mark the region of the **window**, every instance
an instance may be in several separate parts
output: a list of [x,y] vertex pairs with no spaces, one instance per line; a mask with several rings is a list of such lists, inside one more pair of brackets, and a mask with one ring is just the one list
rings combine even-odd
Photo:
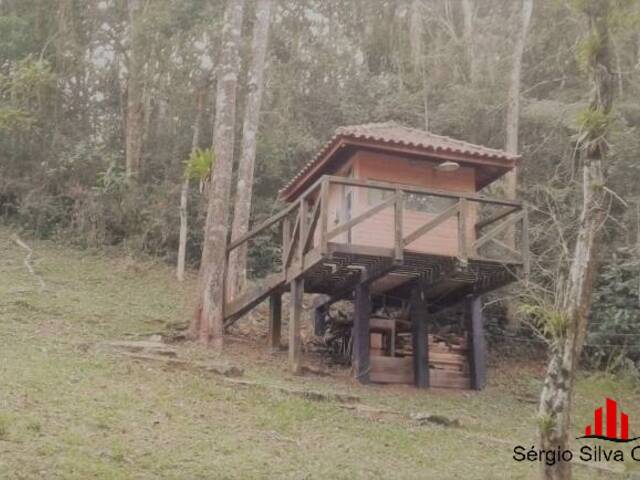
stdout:
[[406,195],[405,200],[405,209],[412,210],[420,212],[436,214],[440,213],[452,205],[456,203],[456,200],[452,198],[438,197],[411,193]]

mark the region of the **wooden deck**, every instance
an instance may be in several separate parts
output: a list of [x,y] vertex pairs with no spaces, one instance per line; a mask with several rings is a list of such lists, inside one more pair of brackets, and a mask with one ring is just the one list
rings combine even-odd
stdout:
[[[435,311],[455,303],[470,294],[478,295],[495,289],[514,281],[528,271],[528,240],[526,211],[520,202],[485,197],[477,194],[455,193],[380,182],[355,180],[342,177],[323,176],[296,201],[231,244],[228,253],[270,228],[280,228],[282,235],[281,272],[272,275],[231,301],[225,302],[225,325],[229,325],[274,293],[288,291],[294,280],[304,281],[304,293],[319,293],[327,295],[333,300],[351,297],[356,285],[366,283],[372,294],[385,294],[405,299],[410,297],[412,285],[417,281],[424,285],[429,311]],[[328,226],[329,187],[333,184],[344,185],[354,188],[374,189],[394,192],[392,196],[332,228]],[[393,219],[394,239],[392,248],[360,245],[335,240],[386,208],[392,208],[395,213]],[[455,199],[456,202],[408,234],[403,232],[402,223],[405,196],[414,194]],[[412,251],[411,244],[451,219],[457,219],[457,252],[456,256]],[[468,222],[477,216],[477,208],[473,218],[469,213],[471,203],[497,210],[475,222],[475,238],[468,238]],[[500,234],[519,225],[519,250],[497,239]],[[493,257],[483,252],[490,244],[494,247]]]

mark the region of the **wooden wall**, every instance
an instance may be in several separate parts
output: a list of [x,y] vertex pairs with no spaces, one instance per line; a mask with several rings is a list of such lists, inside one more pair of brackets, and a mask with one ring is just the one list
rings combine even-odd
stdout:
[[[468,167],[461,167],[454,172],[438,172],[430,162],[416,160],[411,160],[384,154],[361,151],[354,155],[354,169],[356,178],[366,180],[376,180],[407,185],[438,189],[454,192],[475,192],[475,171]],[[359,245],[389,247],[393,247],[394,211],[390,208],[382,211],[354,228],[352,232],[352,243]],[[408,250],[423,253],[430,253],[455,256],[458,252],[457,221],[454,217],[408,246]],[[434,217],[452,202],[445,199],[417,196],[433,204],[433,214],[411,208],[410,201],[405,204],[403,219],[403,234],[407,235]],[[381,193],[368,193],[365,189],[357,188],[355,192],[354,216],[378,203]],[[473,241],[475,234],[473,226],[475,222],[475,203],[470,203],[471,216],[467,226],[467,238]]]
[[[335,175],[346,176],[350,174],[357,179],[381,181],[457,192],[475,192],[475,170],[469,167],[461,167],[454,172],[438,172],[430,162],[418,160],[412,160],[385,154],[362,151],[355,153]],[[328,225],[329,230],[348,220],[344,198],[351,196],[351,218],[365,211],[382,200],[384,193],[367,188],[330,184],[329,194]],[[350,233],[344,233],[330,240],[337,243],[350,243],[356,245],[392,248],[394,236],[394,208],[387,208],[353,228]],[[458,254],[457,219],[454,217],[406,247],[410,251],[454,256]],[[420,197],[433,203],[434,213],[429,213],[412,209],[410,204],[405,205],[403,220],[403,234],[407,235],[445,209],[451,201],[434,197]],[[476,203],[469,202],[470,217],[467,226],[467,238],[470,243],[475,239]],[[314,245],[318,244],[319,232],[315,232]]]

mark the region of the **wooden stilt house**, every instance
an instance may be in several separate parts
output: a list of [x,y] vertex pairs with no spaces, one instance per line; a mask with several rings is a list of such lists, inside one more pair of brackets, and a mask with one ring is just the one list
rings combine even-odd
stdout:
[[[480,296],[526,275],[528,243],[526,210],[519,201],[484,196],[477,192],[516,167],[518,156],[391,123],[343,127],[300,172],[283,187],[280,194],[289,206],[229,245],[229,252],[277,225],[282,231],[282,269],[251,290],[225,303],[225,319],[227,326],[266,298],[270,298],[270,340],[274,346],[280,343],[281,294],[291,291],[288,341],[290,366],[295,372],[301,368],[300,328],[303,293],[322,293],[328,300],[319,309],[341,299],[351,299],[356,309],[352,334],[354,375],[361,382],[415,383],[418,387],[437,386],[480,389],[485,383],[485,353]],[[430,332],[430,316],[457,303],[464,305],[467,319],[465,335],[453,343]],[[405,322],[372,317],[372,299],[381,296],[396,298],[409,304],[409,319]]]

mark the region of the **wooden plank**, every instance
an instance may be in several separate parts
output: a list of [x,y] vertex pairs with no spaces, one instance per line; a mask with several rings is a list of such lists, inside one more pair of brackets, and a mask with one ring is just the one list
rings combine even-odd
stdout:
[[325,304],[326,300],[325,299],[326,295],[319,295],[314,298],[314,335],[318,336],[322,336],[325,334],[327,326],[327,320],[326,322],[327,312],[329,307]]
[[518,201],[485,196],[471,193],[459,192],[453,192],[445,190],[440,190],[401,184],[377,181],[356,179],[352,178],[333,176],[326,176],[331,183],[370,188],[381,190],[393,191],[399,189],[406,193],[415,193],[453,199],[459,199],[464,198],[468,200],[482,203],[499,205],[517,207],[522,207],[522,202]]
[[501,224],[495,227],[486,234],[480,238],[476,240],[473,245],[473,249],[476,250],[485,244],[496,236],[509,226],[513,225],[524,218],[524,214],[523,210]]
[[327,236],[328,230],[329,196],[329,183],[327,179],[323,179],[321,185],[320,200],[321,204],[320,221],[320,247],[321,255],[324,256],[328,254],[328,240]]
[[309,249],[309,245],[313,239],[313,234],[319,219],[321,201],[320,196],[315,204],[310,217],[310,222],[307,227],[307,231],[305,236],[303,240],[303,252],[306,253]]
[[291,283],[290,313],[289,320],[289,338],[288,353],[290,370],[295,374],[299,374],[302,369],[301,346],[301,336],[300,336],[302,320],[302,304],[304,292],[304,280],[301,278],[296,278]]
[[229,244],[228,251],[232,251],[240,245],[246,242],[263,231],[276,223],[282,219],[292,211],[297,206],[295,204],[291,204],[282,210],[278,213],[272,216],[265,220],[248,232],[237,239],[233,241]]
[[427,327],[427,307],[424,294],[423,286],[419,281],[412,290],[410,304],[410,314],[412,325],[412,335],[414,367],[414,381],[417,388],[426,388],[430,385],[429,381],[428,356]]
[[394,383],[411,384],[414,380],[413,357],[396,357],[374,356],[370,358],[370,379],[372,382],[385,383]]
[[470,380],[469,376],[459,372],[434,369],[430,369],[431,386],[435,388],[445,388],[468,389],[470,388]]
[[466,298],[466,303],[469,331],[471,337],[469,357],[470,377],[470,383],[472,389],[479,390],[485,387],[486,380],[486,347],[484,335],[482,308],[482,301],[480,296],[470,296]]
[[387,257],[392,258],[394,254],[394,249],[383,247],[369,246],[335,243],[329,243],[329,253],[338,253],[360,255],[379,257]]
[[403,224],[404,202],[404,195],[401,190],[397,189],[395,194],[394,213],[394,260],[400,263],[403,259],[404,244],[403,239]]
[[490,240],[490,241],[494,243],[507,252],[512,255],[515,259],[515,261],[519,261],[521,258],[521,254],[509,246],[502,242],[494,238]]
[[225,304],[224,312],[225,318],[225,328],[227,328],[243,315],[253,308],[259,303],[265,299],[275,290],[281,288],[284,283],[284,277],[283,273],[276,273],[257,283],[257,285],[241,296],[236,298],[230,302]]
[[481,222],[476,223],[475,227],[477,231],[478,231],[487,226],[498,221],[514,212],[518,211],[522,207],[506,207],[501,211],[497,212],[493,215],[484,220],[480,221]]
[[369,383],[370,379],[369,364],[370,332],[371,298],[368,284],[358,283],[355,288],[354,308],[353,345],[354,375],[359,382],[364,384]]
[[282,302],[281,293],[276,293],[270,295],[269,312],[268,335],[267,335],[269,347],[274,351],[278,351],[280,349],[281,331],[281,324]]
[[459,200],[458,217],[458,238],[459,242],[458,251],[458,256],[462,262],[466,263],[468,260],[469,252],[467,238],[467,231],[468,207],[468,201],[463,198]]
[[290,240],[288,244],[285,249],[283,268],[286,272],[286,270],[290,264],[293,257],[293,253],[299,237],[298,233],[300,225],[300,216],[298,213],[291,235]]
[[301,271],[304,267],[305,241],[307,237],[308,228],[307,221],[307,211],[308,203],[305,197],[301,197],[299,203],[300,203],[299,210],[299,230],[298,249],[298,253]]
[[285,270],[286,260],[288,252],[289,245],[291,241],[291,222],[288,216],[283,219],[282,228],[282,245],[281,254],[282,256],[281,261],[283,270]]
[[340,225],[328,232],[327,237],[328,241],[334,237],[351,229],[356,225],[378,213],[386,208],[391,207],[395,201],[395,197],[391,197],[348,221]]
[[457,213],[459,209],[459,204],[457,203],[452,205],[425,224],[416,229],[403,239],[403,247],[407,246],[419,238],[443,223]]

